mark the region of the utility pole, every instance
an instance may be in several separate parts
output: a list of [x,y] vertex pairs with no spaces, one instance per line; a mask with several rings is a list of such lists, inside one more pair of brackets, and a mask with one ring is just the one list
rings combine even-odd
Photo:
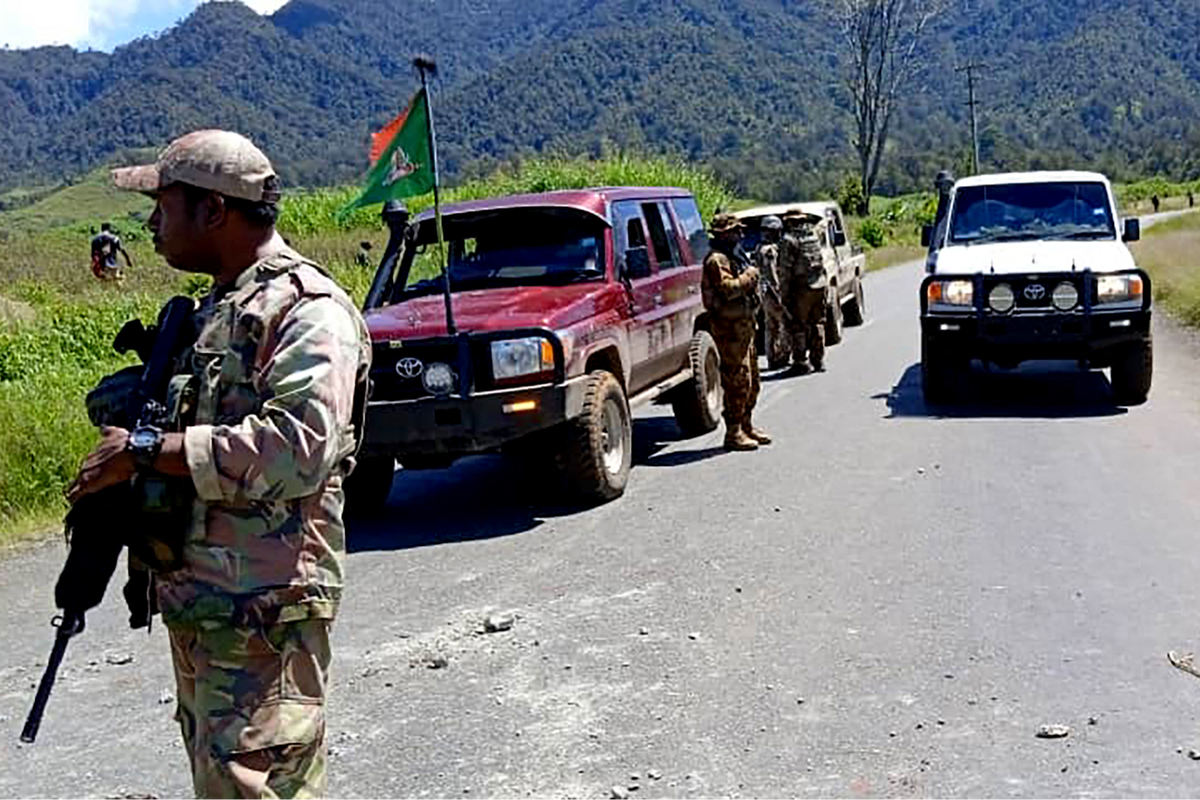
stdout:
[[955,71],[967,73],[969,99],[967,104],[970,109],[970,120],[972,144],[972,174],[978,174],[980,158],[976,108],[978,104],[975,94],[975,71],[983,68],[986,65],[976,62],[971,62]]

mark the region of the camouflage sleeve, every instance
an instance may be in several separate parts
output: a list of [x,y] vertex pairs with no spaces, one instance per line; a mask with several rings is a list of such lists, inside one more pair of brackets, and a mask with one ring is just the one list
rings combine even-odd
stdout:
[[719,253],[712,253],[705,259],[704,268],[710,285],[721,301],[726,302],[731,302],[743,297],[746,291],[751,287],[752,283],[746,274],[739,276],[735,274],[730,259],[724,255]]
[[260,413],[246,417],[236,425],[194,425],[185,430],[185,454],[198,495],[205,501],[234,503],[297,498],[314,494],[353,447],[351,428],[354,394],[362,349],[358,327],[348,310],[329,296],[303,299],[284,316],[263,369],[264,401]]

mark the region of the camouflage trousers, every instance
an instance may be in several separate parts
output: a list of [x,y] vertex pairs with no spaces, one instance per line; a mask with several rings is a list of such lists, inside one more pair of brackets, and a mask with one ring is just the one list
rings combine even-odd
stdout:
[[749,423],[751,414],[756,404],[760,389],[759,369],[754,345],[755,331],[754,321],[751,317],[728,320],[718,318],[712,321],[711,326],[721,361],[720,373],[724,399],[723,417],[729,429],[734,430]]
[[791,353],[790,337],[788,332],[787,321],[783,306],[772,293],[764,293],[763,306],[765,325],[765,344],[768,366],[772,368],[783,366],[787,364]]
[[797,365],[807,362],[814,368],[820,367],[823,363],[825,352],[824,324],[827,303],[825,290],[803,290],[794,291],[788,299],[792,317],[789,325],[789,332],[791,340],[793,364]]
[[311,619],[272,625],[265,628],[222,626],[209,629],[169,625],[169,629],[177,687],[177,716],[191,765],[196,797],[259,798],[324,796],[327,785],[324,700],[330,659],[329,620]]

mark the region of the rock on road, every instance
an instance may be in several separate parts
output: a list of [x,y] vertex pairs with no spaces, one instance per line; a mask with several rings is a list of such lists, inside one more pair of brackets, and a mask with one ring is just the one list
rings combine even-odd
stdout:
[[[754,454],[724,454],[720,433],[683,441],[663,408],[644,409],[637,417],[635,468],[625,498],[582,513],[559,508],[547,488],[491,458],[470,459],[445,472],[397,476],[386,521],[352,528],[348,596],[337,626],[330,719],[331,791],[335,796],[1015,796],[1200,796],[1200,764],[1186,755],[1200,744],[1200,681],[1170,667],[1164,653],[1200,647],[1200,491],[1200,348],[1189,333],[1156,316],[1156,379],[1146,406],[1114,408],[1105,376],[1060,363],[991,374],[976,368],[964,403],[933,414],[920,395],[916,296],[919,264],[872,274],[866,284],[869,320],[829,353],[827,374],[767,381],[757,417],[777,443]],[[17,553],[0,564],[0,796],[186,796],[190,783],[174,723],[171,674],[164,632],[131,633],[115,586],[70,650],[37,745],[18,746],[18,733],[50,645],[51,587],[64,551],[58,542]],[[1037,738],[1040,727],[1068,725],[1066,737]]]

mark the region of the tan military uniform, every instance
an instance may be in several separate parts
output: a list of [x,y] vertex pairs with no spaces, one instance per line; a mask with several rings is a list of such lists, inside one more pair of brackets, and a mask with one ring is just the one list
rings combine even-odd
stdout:
[[344,541],[342,484],[355,452],[355,396],[362,395],[370,359],[369,339],[360,315],[341,289],[313,264],[287,249],[248,268],[231,286],[218,288],[201,303],[199,335],[183,366],[196,377],[195,415],[185,431],[185,449],[197,495],[183,553],[184,567],[158,579],[158,601],[170,632],[178,689],[178,712],[198,796],[253,796],[325,793],[324,697],[329,659],[328,633],[341,596]]
[[730,431],[737,430],[748,424],[760,390],[759,373],[754,345],[755,324],[754,313],[756,287],[749,276],[734,269],[730,257],[713,248],[703,262],[702,295],[710,315],[710,325],[721,359],[721,379],[724,396],[723,416]]

